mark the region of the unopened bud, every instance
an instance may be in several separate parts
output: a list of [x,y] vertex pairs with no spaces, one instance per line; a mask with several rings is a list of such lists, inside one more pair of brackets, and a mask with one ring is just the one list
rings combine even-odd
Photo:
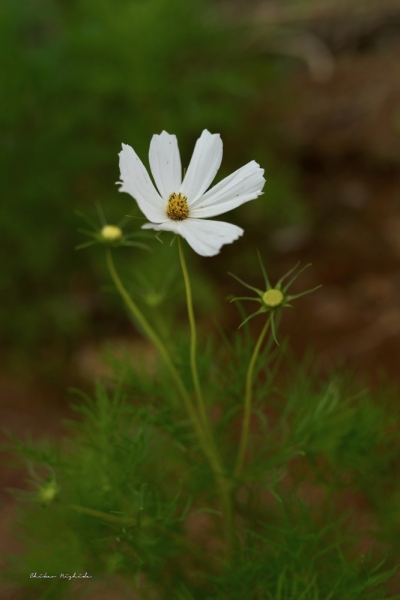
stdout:
[[118,226],[112,225],[107,225],[102,228],[101,232],[101,236],[102,236],[104,240],[111,242],[119,240],[122,236],[123,235],[122,231]]
[[57,483],[53,479],[44,485],[39,487],[38,494],[38,500],[41,502],[49,503],[53,501],[57,494],[58,494],[59,490]]
[[266,306],[273,308],[278,306],[283,302],[284,298],[284,297],[281,291],[277,289],[268,289],[263,295],[263,300]]
[[164,294],[155,292],[150,292],[145,295],[145,301],[148,306],[153,308],[158,306],[161,305],[164,299]]

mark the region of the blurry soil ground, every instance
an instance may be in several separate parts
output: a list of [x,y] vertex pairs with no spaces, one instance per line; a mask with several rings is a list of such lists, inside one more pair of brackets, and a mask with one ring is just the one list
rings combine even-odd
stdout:
[[[303,264],[310,262],[314,265],[302,275],[298,290],[323,283],[323,288],[313,295],[298,300],[294,311],[287,310],[282,325],[282,334],[290,335],[291,345],[299,357],[311,345],[326,368],[343,363],[370,377],[381,368],[394,380],[400,381],[400,96],[400,24],[391,18],[389,35],[384,36],[380,24],[375,38],[369,29],[358,44],[335,46],[329,24],[313,23],[305,33],[320,36],[330,60],[330,69],[322,79],[301,62],[288,83],[290,92],[297,101],[279,113],[256,116],[275,121],[278,138],[283,140],[277,150],[284,160],[297,164],[300,174],[301,193],[310,206],[314,221],[306,227],[297,226],[273,232],[268,242],[271,254],[269,268],[273,282],[300,259]],[[58,437],[62,432],[61,420],[70,414],[64,399],[66,395],[50,384],[26,382],[18,383],[3,376],[0,380],[1,395],[0,420],[2,425],[20,436],[31,430],[34,437]],[[6,488],[22,486],[20,473],[0,469],[0,552],[12,550],[16,546],[10,532],[12,502]],[[89,379],[99,371],[95,347],[79,350],[82,374]],[[227,315],[227,324],[237,324],[237,313],[232,312]]]
[[323,288],[311,296],[298,301],[296,310],[285,316],[284,326],[296,348],[301,351],[311,342],[326,365],[339,361],[354,364],[360,371],[369,373],[381,366],[394,378],[399,379],[400,337],[400,137],[399,133],[400,101],[400,43],[392,43],[385,52],[338,56],[334,61],[334,72],[327,82],[321,83],[299,73],[291,80],[290,87],[297,104],[291,116],[282,115],[280,127],[292,144],[293,155],[302,171],[302,193],[312,209],[314,221],[309,230],[290,230],[273,234],[271,241],[277,252],[274,262],[277,274],[297,261],[313,263],[312,268],[304,274],[301,286],[305,288],[306,274],[310,279],[308,285],[323,284]]

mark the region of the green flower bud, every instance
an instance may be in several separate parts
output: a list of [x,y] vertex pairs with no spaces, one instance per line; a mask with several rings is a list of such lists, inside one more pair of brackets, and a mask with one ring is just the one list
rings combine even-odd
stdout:
[[144,297],[146,304],[150,307],[154,308],[161,305],[165,297],[165,295],[161,293],[153,292],[149,292]]
[[52,502],[58,493],[59,489],[57,484],[54,480],[50,480],[44,485],[40,486],[38,491],[37,500],[40,502],[48,503]]
[[291,275],[297,268],[299,263],[287,273],[272,287],[269,280],[263,264],[261,258],[260,254],[258,254],[261,268],[264,277],[265,287],[268,289],[265,291],[248,284],[232,273],[229,274],[245,287],[256,293],[256,296],[248,297],[236,297],[230,301],[250,300],[258,302],[261,306],[258,310],[251,314],[241,323],[240,328],[251,319],[256,316],[265,313],[270,313],[271,330],[274,340],[278,343],[276,337],[274,319],[275,309],[287,307],[292,307],[289,302],[312,292],[322,286],[318,286],[295,295],[288,295],[287,292],[289,288],[297,278],[309,265],[307,265],[295,274],[286,285],[282,287],[283,281]]
[[281,305],[284,299],[284,295],[283,294],[280,290],[276,289],[269,289],[263,294],[262,298],[265,305],[271,308],[277,307],[277,306]]
[[102,228],[101,233],[102,238],[106,241],[111,242],[117,241],[122,237],[123,233],[121,229],[117,226],[113,225],[107,225]]

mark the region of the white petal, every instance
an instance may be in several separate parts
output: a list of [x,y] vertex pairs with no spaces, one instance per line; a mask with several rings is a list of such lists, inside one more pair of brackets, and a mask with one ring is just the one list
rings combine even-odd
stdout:
[[189,206],[206,191],[211,184],[220,166],[222,159],[222,143],[219,134],[212,134],[204,129],[200,138],[197,140],[193,154],[183,182],[180,191],[187,196],[188,200]]
[[139,207],[144,214],[150,221],[161,222],[166,219],[166,202],[160,197],[153,184],[145,167],[133,149],[128,145],[122,144],[123,150],[119,153],[120,161],[120,176],[122,183],[118,191],[126,192],[135,198]]
[[175,135],[170,135],[164,131],[159,135],[154,135],[151,141],[149,153],[149,160],[152,173],[160,194],[164,199],[168,199],[169,195],[173,192],[178,192],[180,188],[182,179],[181,172],[181,163],[177,139]]
[[177,234],[182,235],[182,230],[181,225],[184,221],[176,221],[169,219],[167,221],[160,223],[147,223],[141,226],[142,229],[152,229],[158,231],[169,231]]
[[219,253],[221,247],[225,244],[231,243],[243,234],[243,229],[232,224],[224,222],[189,218],[181,222],[181,234],[187,241],[192,248],[199,254],[203,256],[213,256]]
[[256,198],[261,194],[265,181],[263,176],[264,170],[254,161],[252,161],[224,179],[212,188],[192,205],[190,211],[190,216],[194,218],[206,218],[215,216],[229,211],[246,202]]
[[142,226],[142,229],[153,229],[157,231],[170,231],[184,237],[195,252],[202,256],[213,256],[219,253],[220,249],[224,244],[231,243],[240,237],[244,231],[235,225],[229,223],[217,221],[210,221],[199,219],[188,218],[181,221],[170,220],[159,224],[147,223]]

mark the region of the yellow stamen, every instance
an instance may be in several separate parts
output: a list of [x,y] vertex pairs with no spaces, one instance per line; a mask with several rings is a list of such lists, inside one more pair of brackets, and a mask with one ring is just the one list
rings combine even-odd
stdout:
[[264,293],[263,298],[264,303],[269,307],[273,308],[279,306],[282,302],[284,298],[284,297],[281,291],[277,289],[269,289]]
[[187,201],[187,197],[181,193],[172,192],[168,198],[167,211],[167,216],[172,220],[179,221],[183,220],[187,218],[189,213],[189,207]]

